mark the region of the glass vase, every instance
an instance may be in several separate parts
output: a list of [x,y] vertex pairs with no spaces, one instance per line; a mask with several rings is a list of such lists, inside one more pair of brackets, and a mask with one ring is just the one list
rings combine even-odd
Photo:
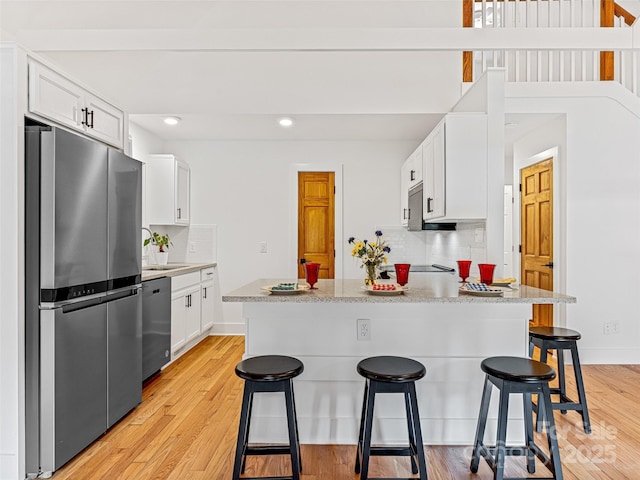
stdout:
[[378,269],[377,265],[373,264],[365,264],[366,275],[364,280],[365,286],[372,286],[376,284],[378,273]]

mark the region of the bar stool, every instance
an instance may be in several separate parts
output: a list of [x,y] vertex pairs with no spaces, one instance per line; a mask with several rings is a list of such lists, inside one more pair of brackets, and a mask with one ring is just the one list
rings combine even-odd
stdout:
[[[530,349],[530,356],[532,356],[534,345],[540,347],[540,361],[546,363],[549,350],[556,350],[558,361],[558,374],[559,388],[549,388],[552,395],[559,395],[559,402],[552,401],[553,410],[560,410],[562,414],[566,414],[568,410],[575,410],[581,413],[585,433],[591,433],[591,429],[583,380],[576,342],[581,338],[581,333],[569,329],[554,327],[531,327],[529,331]],[[577,402],[566,396],[566,389],[564,359],[564,350],[570,350],[574,369],[578,398]],[[540,432],[543,415],[539,414],[538,407],[534,406],[534,410],[537,414],[536,431]]]
[[[302,469],[299,440],[292,379],[302,373],[304,369],[302,362],[295,358],[275,355],[268,355],[249,358],[238,363],[234,372],[245,381],[234,465],[233,480],[238,480],[245,469],[247,455],[264,455],[291,454],[292,476],[276,478],[283,479],[299,480]],[[285,446],[277,445],[249,446],[248,442],[253,401],[253,394],[260,392],[284,392],[288,427],[289,444]]]
[[[420,473],[420,480],[427,480],[426,464],[415,386],[415,381],[424,377],[426,373],[425,367],[419,362],[408,358],[389,356],[368,357],[357,364],[357,372],[366,379],[363,401],[355,468],[355,473],[360,473],[360,480],[367,480],[370,455],[391,456],[410,456],[412,470],[414,474]],[[409,442],[408,447],[371,447],[371,440],[375,397],[377,393],[404,393]]]
[[[549,450],[549,457],[534,443],[531,394],[536,394],[547,407],[546,411],[551,411],[551,402],[548,382],[557,377],[554,369],[546,364],[526,358],[512,357],[491,357],[482,361],[481,369],[486,374],[470,469],[472,473],[477,473],[481,456],[485,458],[494,473],[494,480],[503,480],[505,459],[506,455],[517,456],[527,455],[527,472],[535,474],[535,456],[550,470],[555,480],[562,480],[563,478],[553,416],[549,416],[546,433]],[[509,395],[513,393],[523,393],[525,433],[525,446],[506,447],[506,438]],[[496,446],[486,446],[483,441],[489,408],[491,393],[494,384],[500,391]]]

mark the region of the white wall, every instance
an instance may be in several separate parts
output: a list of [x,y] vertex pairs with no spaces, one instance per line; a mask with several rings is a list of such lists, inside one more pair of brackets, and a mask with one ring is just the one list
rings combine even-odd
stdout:
[[0,45],[0,165],[0,223],[2,227],[0,238],[0,343],[0,479],[6,480],[24,477],[24,420],[24,370],[24,273],[23,268],[24,246],[24,181],[23,142],[24,122],[22,114],[25,107],[26,95],[16,95],[21,87],[26,92],[26,67],[24,53],[14,46]]
[[[216,224],[218,233],[218,262],[222,295],[259,278],[285,278],[297,259],[297,253],[291,240],[297,227],[296,218],[291,218],[292,202],[297,202],[297,191],[291,178],[293,165],[329,163],[343,165],[343,207],[344,239],[337,239],[336,246],[344,249],[344,275],[348,278],[360,278],[362,274],[357,262],[352,258],[346,240],[350,236],[361,238],[373,237],[376,225],[399,225],[399,177],[401,164],[419,142],[335,142],[227,141],[169,141],[165,143],[166,153],[173,153],[190,164],[192,171],[191,187],[192,222],[196,224]],[[236,325],[237,331],[243,332],[240,304],[224,304],[224,321]],[[258,243],[265,240],[268,245],[268,254],[259,254]]]
[[[637,98],[623,96],[624,102],[606,97],[547,98],[543,97],[529,98],[517,95],[507,99],[507,112],[566,112],[566,128],[561,117],[531,133],[514,144],[514,175],[518,175],[518,163],[552,147],[558,147],[558,157],[553,172],[564,176],[564,184],[553,200],[566,203],[565,233],[554,231],[554,236],[561,234],[559,250],[555,252],[555,261],[565,273],[567,285],[553,288],[577,297],[578,303],[567,307],[566,325],[581,332],[583,336],[580,346],[582,360],[587,363],[640,363],[640,300],[637,269],[640,264],[640,188],[640,163],[637,158],[640,147],[640,117],[634,113],[639,107]],[[619,323],[619,334],[603,335],[604,321]],[[630,109],[629,101],[637,103]]]

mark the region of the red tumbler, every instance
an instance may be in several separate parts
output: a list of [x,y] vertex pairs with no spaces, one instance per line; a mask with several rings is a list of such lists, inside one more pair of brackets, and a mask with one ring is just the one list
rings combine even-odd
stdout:
[[481,283],[485,283],[485,284],[489,285],[493,283],[493,275],[494,269],[496,265],[494,264],[478,264],[479,269],[480,273],[480,279]]
[[409,272],[410,268],[410,264],[397,263],[394,264],[396,275],[396,280],[399,285],[404,286],[408,281]]

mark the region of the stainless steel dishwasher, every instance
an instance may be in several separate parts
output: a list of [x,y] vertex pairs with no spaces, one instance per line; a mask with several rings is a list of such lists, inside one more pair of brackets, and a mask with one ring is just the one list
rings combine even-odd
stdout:
[[171,281],[169,277],[164,277],[157,279],[144,281],[142,288],[142,377],[143,381],[159,371],[170,359],[171,313]]

